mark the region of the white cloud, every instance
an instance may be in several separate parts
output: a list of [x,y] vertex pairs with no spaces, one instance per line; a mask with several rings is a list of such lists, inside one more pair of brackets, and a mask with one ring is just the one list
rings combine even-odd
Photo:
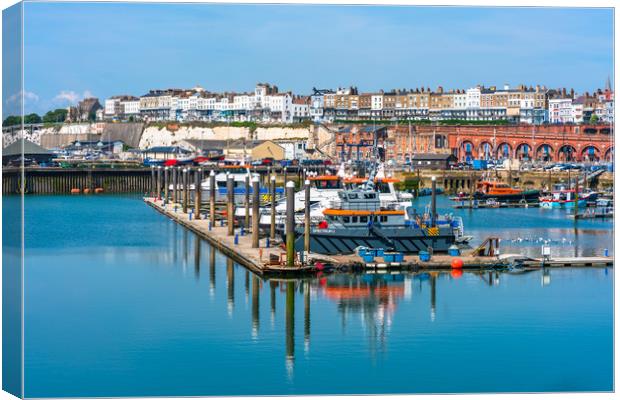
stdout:
[[94,97],[90,90],[85,90],[81,95],[73,90],[62,90],[59,94],[55,96],[53,100],[58,103],[67,103],[74,104],[83,99],[90,97]]
[[6,99],[6,103],[9,104],[14,103],[18,103],[20,99],[23,95],[24,103],[38,102],[39,100],[39,96],[33,92],[24,91],[20,91],[10,96]]
[[72,91],[68,91],[62,90],[59,94],[54,97],[54,101],[59,102],[63,102],[74,103],[78,101],[79,97],[79,96],[76,92]]

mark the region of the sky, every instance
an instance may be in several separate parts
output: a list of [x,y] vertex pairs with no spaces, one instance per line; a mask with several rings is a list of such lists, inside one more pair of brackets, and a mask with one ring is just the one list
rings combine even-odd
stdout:
[[119,94],[143,95],[152,88],[189,88],[198,84],[210,91],[251,91],[257,82],[268,82],[300,94],[310,94],[313,89],[355,85],[363,92],[382,89],[427,87],[466,88],[479,84],[490,85],[517,84],[573,87],[578,92],[602,88],[608,76],[613,74],[613,9],[434,7],[392,6],[275,5],[102,3],[45,3],[29,2],[24,5],[24,80],[25,110],[41,113],[76,102],[83,97],[93,95],[102,99]]

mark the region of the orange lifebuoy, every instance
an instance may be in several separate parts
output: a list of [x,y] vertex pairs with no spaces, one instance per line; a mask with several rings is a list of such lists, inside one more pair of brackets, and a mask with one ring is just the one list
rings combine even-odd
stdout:
[[89,194],[91,191],[91,189],[87,188],[85,189],[84,189],[83,193],[85,194]]
[[70,192],[72,194],[80,194],[81,192],[81,190],[77,188],[72,188]]
[[104,191],[104,189],[102,188],[95,188],[95,193],[103,193]]

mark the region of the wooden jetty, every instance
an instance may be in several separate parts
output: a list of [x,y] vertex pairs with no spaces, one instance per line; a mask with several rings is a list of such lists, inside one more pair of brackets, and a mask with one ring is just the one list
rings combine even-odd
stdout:
[[[189,209],[187,213],[183,212],[182,204],[171,203],[165,204],[156,198],[148,197],[143,200],[158,211],[196,234],[207,241],[223,253],[247,268],[258,274],[275,273],[285,274],[291,272],[298,274],[317,270],[314,266],[303,266],[298,263],[293,267],[287,267],[281,260],[286,259],[286,252],[278,246],[266,247],[267,238],[258,241],[262,247],[252,248],[252,235],[245,230],[242,236],[240,227],[236,227],[234,236],[228,235],[228,229],[225,219],[220,219],[212,226],[207,214],[202,215],[200,220],[195,218],[193,210]],[[310,260],[315,256],[310,254]]]
[[[259,239],[258,247],[253,247],[253,241],[257,239],[250,232],[240,225],[235,227],[233,235],[229,235],[227,224],[224,219],[217,219],[215,224],[211,225],[210,213],[201,213],[199,219],[195,218],[194,210],[190,207],[184,213],[182,203],[166,203],[160,199],[148,197],[143,200],[159,212],[205,239],[223,253],[247,268],[260,275],[274,274],[279,275],[301,275],[321,271],[326,267],[326,271],[355,271],[378,272],[385,271],[452,270],[452,261],[456,258],[462,260],[462,270],[505,269],[515,265],[515,256],[503,258],[488,252],[484,255],[480,246],[469,254],[454,256],[443,254],[436,254],[428,261],[421,261],[417,255],[405,255],[402,262],[365,262],[357,254],[330,256],[311,253],[307,256],[307,263],[301,263],[296,256],[294,266],[287,266],[287,253],[281,244],[272,239],[264,238]],[[517,264],[522,267],[534,268],[583,266],[588,267],[605,267],[613,265],[613,257],[593,257],[559,258],[548,260],[537,258],[522,257]],[[269,239],[270,247],[266,246]]]

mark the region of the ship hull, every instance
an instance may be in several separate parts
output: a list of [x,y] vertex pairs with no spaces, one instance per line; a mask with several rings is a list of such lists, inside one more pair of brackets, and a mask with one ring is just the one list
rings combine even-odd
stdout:
[[481,200],[495,199],[499,202],[509,202],[516,203],[524,201],[529,202],[537,202],[540,195],[540,191],[536,190],[529,190],[520,193],[510,194],[489,194],[478,192],[474,193],[474,199]]
[[[419,228],[381,228],[378,232],[368,228],[352,229],[312,229],[310,237],[310,252],[328,255],[349,254],[354,253],[356,248],[360,246],[372,248],[382,248],[387,250],[398,251],[407,254],[416,254],[420,251],[426,251],[430,247],[436,252],[447,252],[450,246],[455,244],[455,236],[450,227],[442,227],[436,235],[429,235],[425,229]],[[304,251],[304,238],[302,230],[296,230],[295,247],[297,251]]]

